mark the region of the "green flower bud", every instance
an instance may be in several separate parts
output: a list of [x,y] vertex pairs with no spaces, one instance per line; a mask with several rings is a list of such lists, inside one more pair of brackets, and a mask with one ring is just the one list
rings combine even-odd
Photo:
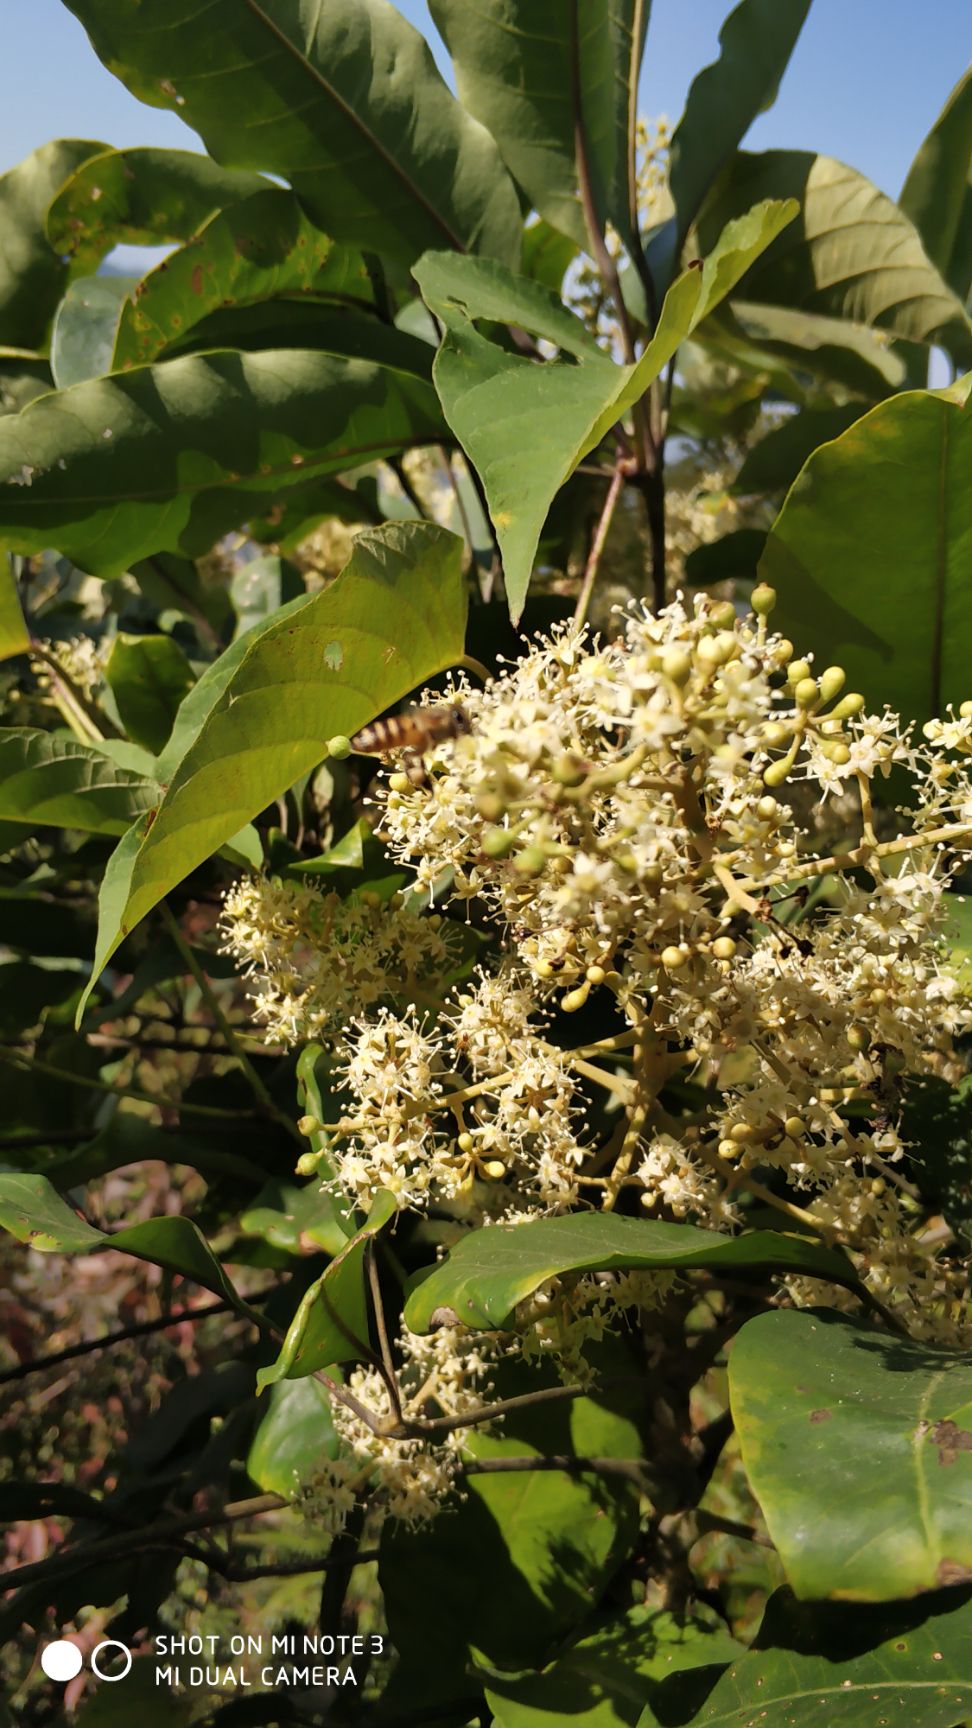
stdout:
[[336,735],[327,742],[327,756],[338,761],[347,759],[353,751],[350,739],[344,735]]
[[312,1176],[317,1173],[324,1154],[312,1152],[305,1152],[297,1161],[295,1168],[298,1175],[303,1176]]
[[794,688],[794,698],[798,706],[805,709],[813,707],[819,699],[819,690],[816,680],[810,677],[799,680]]
[[525,878],[530,879],[538,877],[546,867],[547,856],[543,848],[534,844],[525,847],[515,858],[513,862],[513,867],[517,874]]
[[843,719],[852,717],[861,713],[866,705],[864,696],[859,693],[847,693],[835,706],[831,711],[829,718],[834,719]]
[[825,669],[819,680],[820,697],[823,702],[830,702],[838,695],[846,682],[846,674],[843,668],[836,666],[832,666]]
[[724,601],[713,607],[709,613],[707,621],[722,631],[732,631],[736,623],[736,609],[730,601]]
[[851,760],[851,753],[849,748],[843,741],[835,741],[822,743],[820,749],[825,758],[836,765],[843,766]]
[[811,675],[811,667],[809,662],[805,660],[792,660],[788,668],[787,674],[789,685],[794,686]]
[[766,583],[759,583],[753,590],[751,597],[751,605],[754,612],[760,617],[767,617],[774,610],[777,600],[777,594],[775,589]]
[[551,768],[551,776],[557,784],[569,788],[577,787],[586,779],[590,766],[571,753],[566,753],[556,759]]
[[322,1130],[323,1124],[316,1115],[310,1114],[301,1117],[297,1124],[298,1130],[304,1137],[309,1137]]
[[692,662],[691,657],[685,649],[675,646],[671,646],[665,650],[662,659],[662,670],[665,676],[678,686],[682,686],[688,681],[692,671]]
[[510,854],[517,842],[517,834],[515,829],[506,829],[498,827],[489,827],[484,831],[481,842],[483,850],[489,858],[500,859],[506,858]]

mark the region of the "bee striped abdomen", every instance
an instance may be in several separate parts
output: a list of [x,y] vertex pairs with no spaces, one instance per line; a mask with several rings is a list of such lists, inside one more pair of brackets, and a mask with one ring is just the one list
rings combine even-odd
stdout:
[[469,731],[469,722],[464,710],[456,704],[425,709],[414,708],[397,715],[378,720],[362,728],[351,740],[352,748],[361,754],[382,756],[407,751],[420,756],[444,739],[456,737]]

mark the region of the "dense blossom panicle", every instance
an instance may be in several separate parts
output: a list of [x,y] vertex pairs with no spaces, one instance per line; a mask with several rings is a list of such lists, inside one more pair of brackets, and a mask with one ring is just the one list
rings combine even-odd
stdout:
[[[772,593],[756,589],[756,614],[741,618],[729,602],[679,599],[656,616],[636,605],[593,638],[570,626],[535,644],[483,688],[456,686],[470,729],[433,746],[420,777],[391,766],[379,790],[379,829],[388,851],[415,876],[410,898],[338,900],[309,886],[249,879],[226,897],[225,943],[249,968],[257,1013],[279,1040],[322,1039],[335,1060],[342,1117],[316,1141],[329,1179],[364,1207],[384,1188],[404,1207],[440,1212],[460,1224],[505,1223],[590,1205],[732,1230],[755,1202],[846,1246],[875,1294],[924,1336],[953,1337],[954,1277],[922,1220],[900,1123],[907,1076],[958,1073],[955,1045],[972,1020],[943,943],[944,897],[972,815],[972,707],[913,732],[890,713],[868,714],[838,667],[816,668],[768,626]],[[608,1283],[560,1280],[533,1304],[524,1348],[578,1366],[581,1342],[615,1321],[624,1304]],[[476,971],[456,963],[463,919],[494,939]],[[898,811],[874,790],[893,773],[916,794]],[[811,1288],[791,1279],[789,1297],[801,1301]]]

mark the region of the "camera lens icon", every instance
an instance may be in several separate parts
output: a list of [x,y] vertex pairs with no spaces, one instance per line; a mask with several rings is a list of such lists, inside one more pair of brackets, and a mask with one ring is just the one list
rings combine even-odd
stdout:
[[[78,1645],[71,1640],[61,1639],[48,1644],[41,1653],[40,1664],[45,1675],[53,1681],[64,1684],[75,1678],[80,1672],[83,1665],[83,1654]],[[108,1639],[100,1642],[91,1652],[90,1661],[91,1669],[98,1679],[106,1683],[114,1683],[125,1678],[133,1667],[133,1658],[131,1650],[118,1640]],[[99,1663],[99,1658],[111,1660],[110,1652],[119,1652],[125,1663],[117,1673],[109,1671]]]

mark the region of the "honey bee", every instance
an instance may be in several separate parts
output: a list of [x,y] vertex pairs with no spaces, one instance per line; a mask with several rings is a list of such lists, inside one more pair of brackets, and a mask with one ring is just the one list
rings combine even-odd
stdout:
[[394,716],[378,720],[362,728],[351,740],[353,750],[360,754],[382,756],[402,753],[403,769],[411,784],[418,787],[429,783],[421,758],[439,742],[468,734],[471,729],[469,719],[463,708],[457,705],[441,705],[427,708],[414,707]]

